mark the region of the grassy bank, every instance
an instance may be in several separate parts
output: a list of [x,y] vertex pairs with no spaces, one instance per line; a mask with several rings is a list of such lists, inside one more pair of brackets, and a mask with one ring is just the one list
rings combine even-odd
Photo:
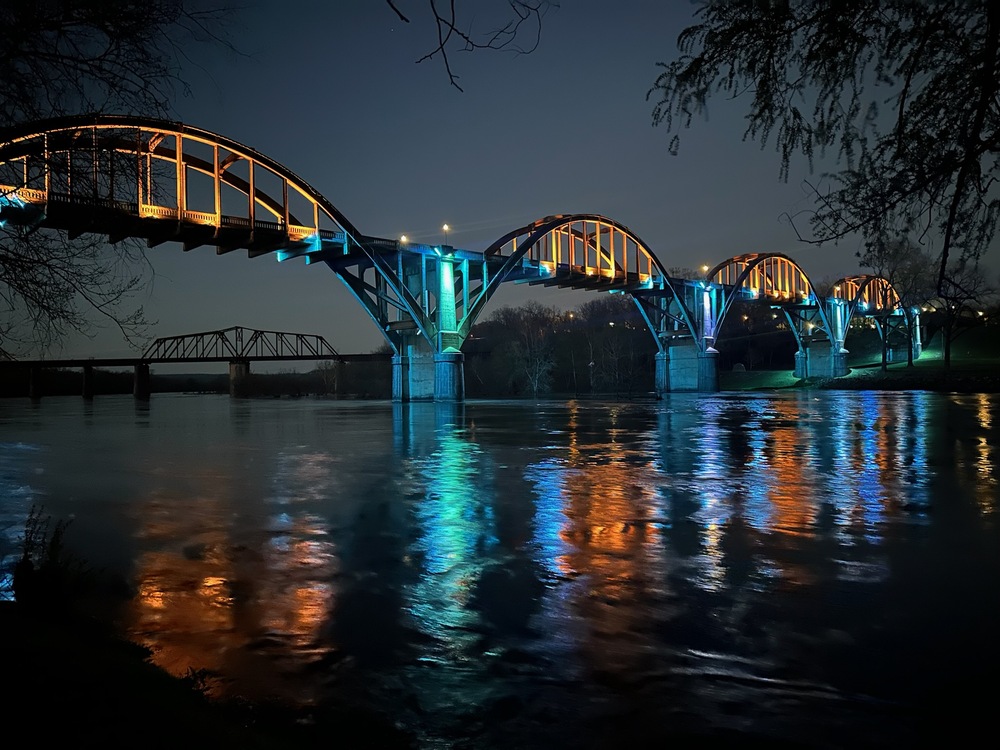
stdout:
[[839,378],[813,378],[805,380],[797,378],[788,370],[772,371],[720,372],[720,388],[725,391],[769,390],[795,388],[813,388],[843,390],[922,390],[940,392],[969,392],[1000,393],[1000,341],[997,333],[999,326],[969,332],[969,336],[958,340],[953,348],[950,366],[946,367],[940,341],[933,339],[921,356],[910,365],[905,361],[889,363],[883,372],[880,352],[869,350],[848,356],[849,374]]

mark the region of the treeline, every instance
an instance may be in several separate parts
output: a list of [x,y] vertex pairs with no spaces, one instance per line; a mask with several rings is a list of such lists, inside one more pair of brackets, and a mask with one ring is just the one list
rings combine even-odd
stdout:
[[[176,375],[151,373],[151,389],[155,392],[229,393],[228,376],[224,374],[194,374]],[[83,387],[83,374],[81,368],[41,368],[39,373],[41,393],[48,396],[69,395],[81,395]],[[95,395],[106,395],[131,393],[133,389],[133,370],[114,370],[94,368],[93,373],[93,391]],[[29,393],[29,370],[23,367],[0,367],[0,396],[11,397],[27,397]]]
[[[236,395],[248,397],[319,396],[357,398],[388,398],[391,394],[391,369],[388,356],[382,361],[343,363],[325,362],[310,372],[251,373],[236,384]],[[151,393],[209,393],[226,394],[230,392],[230,382],[228,373],[210,374],[158,374],[153,370],[150,377]],[[42,396],[82,395],[83,375],[81,368],[42,368],[39,372]],[[110,370],[94,368],[93,373],[93,392],[95,396],[133,393],[133,370]],[[0,367],[0,397],[27,397],[29,393],[29,371],[22,367]]]

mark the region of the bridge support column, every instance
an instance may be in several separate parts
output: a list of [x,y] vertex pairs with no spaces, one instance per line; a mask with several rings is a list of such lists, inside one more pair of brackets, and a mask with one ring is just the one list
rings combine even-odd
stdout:
[[229,364],[229,388],[231,397],[245,397],[249,395],[248,390],[249,383],[248,378],[250,374],[250,365],[249,361],[231,361]]
[[698,373],[697,390],[700,392],[717,392],[720,390],[719,381],[718,360],[719,352],[709,345],[704,352],[698,352]]
[[[842,341],[833,341],[828,347],[822,346],[820,342],[814,342],[818,345],[811,346],[804,350],[805,358],[800,361],[799,353],[796,354],[796,376],[803,379],[812,377],[829,378],[841,377],[847,374],[846,356],[848,352],[844,349]],[[799,374],[801,366],[803,374]]]
[[809,349],[800,349],[794,354],[794,364],[793,377],[800,379],[805,379],[809,377]]
[[29,370],[29,377],[28,384],[29,398],[34,401],[40,400],[42,395],[41,368],[39,367],[31,367]]
[[701,353],[695,343],[689,340],[685,342],[670,346],[666,358],[667,381],[669,390],[674,392],[695,391],[700,390]]
[[658,352],[655,356],[655,366],[654,383],[655,391],[657,398],[670,391],[669,355],[668,350]]
[[463,401],[465,396],[464,379],[464,354],[460,351],[447,351],[434,355],[435,372],[434,385],[434,401]]
[[133,396],[137,400],[144,401],[148,401],[151,393],[150,378],[150,368],[148,364],[141,363],[134,366]]
[[407,337],[402,354],[392,357],[393,382],[392,391],[394,401],[432,401],[435,397],[435,390],[436,371],[435,354],[424,338],[418,334]]
[[409,357],[398,355],[392,356],[392,400],[395,402],[406,402],[410,401],[410,393],[409,372],[410,362]]
[[87,400],[92,400],[94,396],[94,369],[92,365],[84,365],[82,375],[82,397]]
[[465,397],[464,376],[464,355],[460,350],[461,338],[458,332],[453,248],[444,244],[441,251],[446,254],[437,263],[438,274],[437,317],[438,332],[434,358],[434,401],[463,401]]
[[847,375],[849,371],[846,360],[847,355],[849,352],[844,346],[844,340],[839,340],[832,343],[831,358],[831,377],[842,377]]

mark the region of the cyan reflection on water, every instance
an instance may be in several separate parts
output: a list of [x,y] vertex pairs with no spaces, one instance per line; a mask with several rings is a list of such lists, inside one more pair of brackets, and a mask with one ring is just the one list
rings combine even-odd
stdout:
[[70,540],[85,558],[126,578],[135,593],[121,610],[122,628],[153,649],[157,662],[174,673],[208,669],[217,694],[274,695],[309,705],[348,700],[386,711],[430,741],[487,745],[530,735],[534,742],[619,739],[633,726],[746,728],[786,737],[854,731],[898,740],[914,715],[970,695],[971,680],[998,663],[995,635],[1000,587],[996,473],[1000,398],[990,395],[804,392],[773,394],[676,394],[656,403],[471,402],[463,405],[307,401],[235,401],[213,397],[156,396],[146,409],[119,398],[0,402],[0,522],[8,556],[31,504],[73,520]]

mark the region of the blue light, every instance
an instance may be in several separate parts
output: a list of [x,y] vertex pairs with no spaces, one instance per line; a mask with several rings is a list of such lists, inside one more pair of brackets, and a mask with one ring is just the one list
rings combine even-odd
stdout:
[[0,206],[5,205],[9,205],[17,207],[23,207],[27,204],[17,195],[13,193],[8,195],[0,195]]

